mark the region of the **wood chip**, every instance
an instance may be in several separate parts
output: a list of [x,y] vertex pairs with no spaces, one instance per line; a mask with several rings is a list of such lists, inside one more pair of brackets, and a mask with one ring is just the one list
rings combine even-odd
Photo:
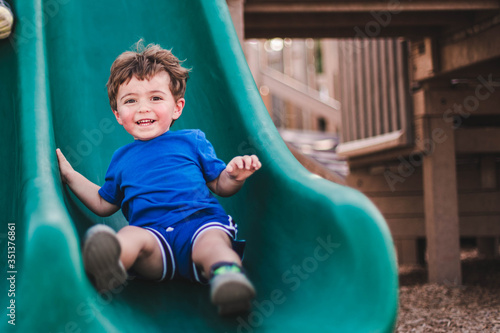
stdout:
[[399,311],[396,332],[472,332],[500,332],[500,259],[493,259],[487,260],[479,258],[476,251],[469,251],[462,254],[462,263],[463,285],[458,287],[438,285],[427,283],[427,270],[421,267],[409,266],[400,267],[400,296]]

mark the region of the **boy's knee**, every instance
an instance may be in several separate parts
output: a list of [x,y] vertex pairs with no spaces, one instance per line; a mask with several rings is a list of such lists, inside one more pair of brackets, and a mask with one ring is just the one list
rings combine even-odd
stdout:
[[130,239],[142,239],[150,236],[150,233],[145,229],[140,227],[132,226],[125,226],[119,230],[117,234],[119,238]]
[[230,246],[230,239],[229,235],[225,232],[219,229],[209,229],[199,236],[199,239],[196,240],[197,243],[210,243],[211,245],[224,244]]
[[130,247],[137,248],[141,251],[150,251],[152,247],[151,245],[156,245],[156,241],[154,236],[150,232],[145,229],[140,227],[130,226],[126,226],[118,231],[117,236],[122,246],[122,250],[125,247]]
[[135,230],[140,229],[140,228],[133,226],[127,225],[129,226],[125,226],[118,231],[118,234],[123,234],[127,233],[132,232]]

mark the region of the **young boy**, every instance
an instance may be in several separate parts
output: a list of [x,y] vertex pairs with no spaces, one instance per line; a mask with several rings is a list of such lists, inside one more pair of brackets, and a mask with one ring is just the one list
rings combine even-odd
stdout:
[[106,225],[97,225],[88,230],[84,241],[83,256],[85,270],[98,291],[112,290],[125,282],[128,271],[147,279],[162,281],[166,279],[183,278],[203,283],[209,282],[211,287],[211,299],[222,315],[248,310],[255,291],[241,267],[242,244],[236,241],[236,226],[210,191],[221,196],[231,196],[241,188],[246,179],[262,166],[256,155],[235,157],[226,165],[216,157],[213,148],[200,130],[169,131],[173,122],[181,116],[185,103],[184,95],[189,72],[171,52],[156,45],[149,45],[145,48],[138,41],[136,51],[123,52],[113,63],[107,85],[110,104],[117,121],[135,140],[115,152],[107,172],[104,185],[99,187],[74,170],[58,148],[57,153],[62,180],[91,211],[100,216],[108,216],[121,209],[129,224],[116,233]]

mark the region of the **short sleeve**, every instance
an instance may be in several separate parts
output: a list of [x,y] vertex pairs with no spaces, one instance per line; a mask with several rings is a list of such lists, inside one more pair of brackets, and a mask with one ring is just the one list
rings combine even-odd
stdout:
[[206,138],[204,132],[198,131],[197,139],[198,143],[197,147],[199,160],[202,170],[204,179],[207,183],[212,181],[218,177],[222,171],[226,168],[226,164],[221,160],[217,157],[214,149],[212,145]]
[[102,198],[108,202],[115,205],[120,206],[124,198],[124,195],[120,187],[119,177],[117,173],[117,165],[114,156],[107,171],[105,178],[105,182],[103,186],[98,191]]

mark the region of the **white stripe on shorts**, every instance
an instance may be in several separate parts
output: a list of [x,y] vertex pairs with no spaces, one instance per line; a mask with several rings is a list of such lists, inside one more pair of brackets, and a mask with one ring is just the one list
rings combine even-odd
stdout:
[[168,243],[161,233],[154,229],[146,227],[145,229],[154,235],[157,241],[161,251],[163,263],[163,270],[161,279],[158,281],[162,281],[166,278],[167,272],[167,257],[165,252],[164,247],[160,240],[160,238],[164,241],[168,248],[170,257],[172,264],[172,272],[170,278],[171,281],[174,277],[175,271],[175,262],[170,244]]

